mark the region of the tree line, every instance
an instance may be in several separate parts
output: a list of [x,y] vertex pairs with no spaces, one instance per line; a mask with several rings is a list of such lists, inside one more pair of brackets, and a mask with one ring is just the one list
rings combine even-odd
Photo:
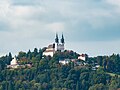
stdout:
[[[7,69],[7,65],[9,65],[12,58],[13,57],[11,53],[10,53],[7,55],[0,58],[0,90],[118,90],[116,89],[120,88],[120,76],[119,78],[120,70],[120,58],[119,54],[114,54],[110,56],[105,56],[89,57],[86,62],[87,63],[89,63],[85,66],[75,66],[73,62],[69,62],[71,63],[65,65],[59,64],[59,60],[68,58],[69,59],[77,59],[78,55],[77,53],[73,51],[69,51],[65,50],[64,52],[57,51],[54,55],[53,57],[47,56],[42,56],[42,54],[45,50],[47,48],[39,49],[35,48],[33,51],[23,52],[22,51],[16,56],[18,60],[18,63],[22,65],[30,63],[32,64],[32,67],[31,68],[27,68]],[[100,66],[101,67],[96,70],[92,70],[91,66],[92,67],[96,63],[100,65]],[[117,75],[112,76],[108,73],[113,73]]]

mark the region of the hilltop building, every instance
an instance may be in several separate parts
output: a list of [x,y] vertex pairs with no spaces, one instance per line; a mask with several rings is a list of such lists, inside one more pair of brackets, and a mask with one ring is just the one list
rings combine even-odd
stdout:
[[60,44],[59,41],[58,34],[56,34],[55,43],[49,45],[45,51],[44,53],[43,51],[43,55],[48,56],[54,57],[53,56],[56,51],[60,51],[63,52],[64,50],[64,45],[65,43],[63,33],[62,36]]
[[89,57],[88,56],[87,54],[82,54],[80,55],[79,55],[78,59],[85,61],[87,61],[85,60]]
[[6,68],[11,69],[24,68],[28,67],[29,68],[33,67],[32,66],[32,64],[30,63],[22,65],[20,65],[19,66],[18,61],[16,57],[17,56],[15,56],[10,63],[11,64],[6,66],[8,67]]
[[59,64],[60,63],[63,65],[65,65],[71,62],[77,63],[77,59],[65,59],[63,60],[59,60]]
[[72,61],[69,59],[65,59],[63,60],[59,60],[59,64],[60,63],[64,65],[68,64],[68,63]]
[[43,55],[48,56],[54,57],[53,56],[55,52],[55,44],[50,44],[45,51],[44,53],[43,51]]
[[17,62],[16,56],[15,56],[10,63],[11,64],[6,67],[8,68],[17,68],[19,66]]

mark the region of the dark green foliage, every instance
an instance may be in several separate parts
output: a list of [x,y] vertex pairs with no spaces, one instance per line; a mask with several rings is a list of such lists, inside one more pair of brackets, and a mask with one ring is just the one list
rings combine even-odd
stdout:
[[8,64],[9,66],[11,59],[12,61],[12,54],[10,52],[8,56],[7,55],[0,58],[0,71],[5,69],[7,66]]
[[[88,58],[87,61],[88,65],[80,67],[81,66],[75,66],[73,62],[70,63],[66,65],[63,65],[59,64],[59,60],[64,59],[76,59],[78,56],[78,54],[72,51],[59,52],[61,51],[56,52],[54,56],[53,57],[47,56],[42,57],[42,54],[45,49],[40,49],[38,50],[36,47],[32,53],[30,50],[26,53],[27,52],[19,52],[18,56],[17,56],[19,64],[23,64],[22,65],[30,63],[32,64],[32,67],[31,68],[25,67],[27,68],[10,69],[6,69],[6,65],[8,65],[12,59],[12,56],[10,52],[10,54],[0,58],[0,90],[118,90],[116,89],[120,88],[120,79],[118,75],[112,76],[111,76],[106,72],[111,72],[113,73],[120,74],[120,59],[119,55],[116,55],[114,54],[110,56],[100,56],[92,58]],[[99,68],[95,71],[94,71],[90,68],[96,64],[97,62],[101,67]]]
[[32,59],[32,54],[30,50],[29,50],[26,55],[26,56],[29,60]]
[[102,61],[102,56],[98,56],[97,59],[98,64],[101,66],[102,66],[103,60]]
[[21,51],[20,53],[19,51],[18,58],[20,59],[24,57],[26,57],[26,53]]
[[36,48],[34,48],[33,56],[36,57],[38,53],[38,49]]
[[89,90],[108,90],[107,86],[103,85],[105,84],[99,83],[101,84],[95,84],[95,85],[90,87]]

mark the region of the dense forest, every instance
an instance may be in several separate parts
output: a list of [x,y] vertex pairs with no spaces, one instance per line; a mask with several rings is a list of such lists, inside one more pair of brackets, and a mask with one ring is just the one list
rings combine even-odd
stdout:
[[[18,60],[19,65],[31,64],[32,65],[31,69],[30,67],[21,68],[21,67],[14,69],[8,69],[7,67],[12,59],[12,54],[10,53],[7,55],[0,58],[0,90],[118,90],[120,87],[120,58],[119,54],[114,54],[110,56],[105,56],[89,57],[86,61],[87,65],[79,66],[74,65],[74,62],[70,62],[69,64],[63,65],[59,63],[59,60],[62,59],[77,59],[78,55],[77,53],[73,51],[69,51],[65,50],[64,52],[57,51],[54,55],[53,57],[47,56],[42,56],[42,55],[46,48],[40,49],[35,48],[34,51],[22,52],[22,51],[16,56]],[[93,67],[96,63],[100,65],[100,67],[96,70],[92,70],[92,65]]]

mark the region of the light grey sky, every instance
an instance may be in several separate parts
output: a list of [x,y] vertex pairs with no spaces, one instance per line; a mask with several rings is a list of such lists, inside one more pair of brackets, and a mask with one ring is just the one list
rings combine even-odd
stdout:
[[66,49],[74,50],[75,51],[79,53],[86,53],[91,56],[104,55],[109,55],[113,53],[120,53],[120,29],[120,0],[1,0],[0,3],[0,56],[3,55],[8,54],[8,52],[12,52],[14,55],[19,53],[17,52],[22,51],[28,51],[29,49],[34,50],[32,49],[36,47],[38,48],[42,48],[47,45],[54,42],[55,34],[57,31],[59,34],[60,39],[63,31],[65,38],[65,45]]

